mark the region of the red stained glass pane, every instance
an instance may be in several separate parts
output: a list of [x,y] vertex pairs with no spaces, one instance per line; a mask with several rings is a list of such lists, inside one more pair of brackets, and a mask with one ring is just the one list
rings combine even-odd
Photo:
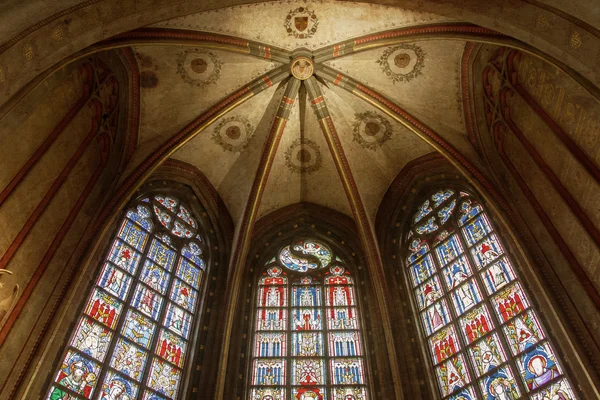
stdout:
[[495,328],[485,305],[483,305],[466,313],[460,320],[461,331],[465,339],[468,343],[472,343]]
[[86,307],[85,313],[103,324],[114,329],[118,321],[122,308],[122,304],[111,296],[97,289],[94,289]]
[[437,364],[456,354],[460,349],[460,342],[456,334],[455,327],[451,325],[448,327],[443,329],[429,338],[429,344],[434,363]]
[[529,303],[519,284],[515,282],[515,284],[499,292],[496,296],[492,297],[492,302],[494,305],[498,317],[504,322],[506,322],[519,313],[529,307]]
[[355,305],[354,295],[354,291],[352,286],[348,285],[342,286],[329,286],[325,289],[326,291],[326,306],[351,306]]

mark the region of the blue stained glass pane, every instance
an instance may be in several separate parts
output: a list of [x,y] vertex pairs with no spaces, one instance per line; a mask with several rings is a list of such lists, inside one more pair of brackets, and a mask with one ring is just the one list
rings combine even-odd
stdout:
[[169,303],[165,317],[164,321],[164,325],[169,329],[174,332],[182,336],[187,339],[189,335],[190,328],[191,322],[191,315],[179,307],[175,306],[173,303]]
[[433,304],[436,300],[440,298],[443,294],[439,280],[437,276],[434,276],[433,278],[422,285],[418,287],[415,293],[417,300],[417,304],[420,310]]
[[433,195],[432,194],[432,199],[434,202],[434,207],[436,207],[449,198],[454,194],[454,191],[450,189],[446,189],[448,190],[444,190],[437,192]]
[[287,326],[287,310],[284,308],[274,308],[264,309],[257,309],[257,319],[256,330],[285,330]]
[[146,391],[144,394],[143,400],[167,400],[167,398],[165,397],[149,391]]
[[414,218],[414,223],[418,223],[420,221],[427,215],[432,211],[429,200],[426,200],[419,208],[417,213]]
[[443,397],[449,394],[464,388],[470,381],[470,379],[464,359],[462,355],[458,355],[457,357],[451,359],[435,369]]
[[322,319],[321,310],[317,308],[297,308],[292,310],[292,330],[300,331],[305,330],[322,330]]
[[130,220],[125,219],[119,232],[118,236],[130,245],[137,250],[141,252],[144,248],[148,238],[148,233],[139,226]]
[[497,262],[493,264],[486,270],[482,273],[482,277],[485,283],[487,292],[491,295],[504,286],[515,279],[515,275],[509,261],[505,256]]
[[576,398],[570,385],[566,379],[562,379],[555,382],[536,393],[531,396],[531,400],[555,400],[575,400]]
[[122,310],[122,304],[111,296],[97,289],[94,289],[86,307],[85,313],[96,320],[113,329],[116,325]]
[[294,286],[292,294],[292,305],[295,306],[306,307],[310,307],[321,306],[321,288],[317,286]]
[[440,218],[441,224],[445,224],[451,216],[456,205],[456,200],[453,200],[449,205],[443,208],[438,211],[438,217]]
[[178,279],[175,279],[170,295],[170,299],[180,306],[189,311],[193,313],[195,309],[195,307],[197,296],[197,292],[189,286],[184,283]]
[[443,266],[458,257],[463,251],[461,246],[456,236],[457,235],[452,235],[449,239],[435,248],[436,253],[441,265]]
[[80,321],[75,334],[70,344],[85,354],[101,362],[104,361],[105,356],[113,334],[106,327],[96,323],[90,317],[83,316]]
[[416,261],[417,259],[421,257],[429,251],[429,247],[425,244],[417,249],[416,251],[407,258],[408,263],[412,263]]
[[131,285],[132,279],[129,275],[109,263],[105,263],[98,280],[96,284],[106,291],[122,300],[126,298],[128,292]]
[[291,246],[287,246],[282,249],[279,255],[279,259],[282,264],[287,268],[294,271],[303,272],[316,269],[320,266],[320,263],[307,259],[296,257],[291,251]]
[[126,215],[130,219],[138,224],[147,231],[151,232],[153,228],[153,224],[150,219],[146,218],[145,218],[138,213],[137,213],[133,211],[128,211]]
[[447,305],[445,300],[441,300],[432,306],[421,313],[423,323],[427,336],[428,336],[440,329],[450,321],[450,316]]
[[330,360],[331,376],[331,380],[333,384],[364,384],[364,371],[362,358],[345,358],[343,359],[334,359]]
[[176,276],[181,279],[185,282],[193,287],[198,290],[201,281],[202,271],[184,258],[180,258],[179,264],[176,271]]
[[471,200],[466,200],[461,203],[460,211],[461,215],[459,219],[459,226],[463,226],[467,221],[483,211],[483,208],[479,205],[473,205]]
[[300,359],[292,359],[292,385],[315,385],[324,384],[324,363],[323,359],[309,359],[304,358]]
[[156,358],[154,358],[152,362],[150,373],[148,380],[148,385],[159,393],[172,399],[176,399],[180,381],[181,373],[178,369],[167,362]]
[[310,356],[314,357],[319,356],[323,356],[323,342],[322,333],[318,332],[302,332],[298,333],[293,333],[291,342],[292,346],[292,356]]
[[119,339],[115,348],[113,354],[110,364],[115,369],[129,377],[138,381],[141,379],[147,360],[147,353],[131,343],[123,339]]
[[190,225],[195,228],[197,228],[197,224],[196,222],[191,216],[190,212],[182,205],[181,205],[179,209],[179,213],[176,215]]
[[478,399],[472,386],[460,391],[460,392],[449,397],[448,400],[474,400]]
[[177,211],[177,204],[178,204],[177,200],[168,196],[157,195],[159,196],[155,196],[155,199],[162,205],[170,210],[170,211],[175,212]]
[[563,373],[549,344],[545,343],[529,350],[517,360],[517,365],[523,381],[529,391],[537,389]]
[[520,393],[515,381],[514,377],[509,366],[505,366],[487,377],[486,377],[480,381],[480,386],[486,400],[494,400],[502,398],[509,399],[516,399],[520,398]]
[[416,286],[422,283],[431,277],[435,271],[435,269],[432,258],[430,254],[426,255],[426,256],[415,263],[409,266],[410,274],[413,282],[413,286]]
[[342,357],[347,356],[358,356],[362,354],[360,343],[360,334],[356,331],[344,331],[342,332],[329,332],[329,355],[332,356]]
[[508,339],[511,352],[515,355],[531,347],[544,338],[544,333],[533,311],[528,311],[509,321],[503,328],[505,335]]
[[161,294],[165,294],[167,287],[169,275],[166,271],[150,261],[151,260],[146,260],[143,268],[139,277],[139,279],[151,288],[161,293]]
[[[55,379],[55,382],[66,388],[71,390],[87,398],[91,398],[97,383],[97,378],[100,373],[100,366],[96,363],[87,359],[73,351],[69,350],[64,358],[59,371]],[[50,399],[68,399],[71,397],[58,387],[51,389]]]
[[477,342],[469,348],[469,354],[475,367],[477,376],[480,376],[489,372],[499,366],[506,361],[506,356],[498,337],[496,334],[492,334]]
[[472,279],[458,287],[456,290],[451,293],[451,296],[457,315],[460,315],[466,311],[472,308],[481,301],[482,297],[479,289],[474,279]]
[[158,316],[161,307],[162,301],[162,297],[152,290],[141,284],[138,284],[132,301],[132,305],[143,313],[152,318],[156,320]]
[[352,307],[348,307],[344,308],[338,307],[340,308],[328,308],[326,311],[325,310],[329,329],[358,329],[358,323],[357,318],[356,309]]
[[426,234],[432,232],[433,232],[439,228],[439,227],[435,222],[435,218],[431,217],[423,224],[415,228],[416,232],[420,234]]
[[134,382],[119,375],[111,371],[109,371],[105,377],[102,387],[102,395],[101,400],[127,400],[136,398],[138,390],[138,386]]
[[141,259],[141,255],[123,242],[117,239],[114,243],[109,253],[108,260],[122,269],[134,275]]
[[477,242],[482,239],[492,231],[491,227],[484,213],[476,218],[472,221],[467,224],[463,229],[463,233],[466,240],[469,246],[473,245]]
[[254,367],[252,383],[255,385],[282,385],[286,384],[286,365],[285,360],[279,359],[258,359],[254,361]]
[[173,270],[172,269],[173,265],[176,255],[175,251],[164,244],[158,240],[154,239],[152,242],[151,247],[148,254],[148,257],[161,266],[169,271]]
[[287,334],[282,332],[261,332],[255,334],[255,346],[254,357],[282,357],[287,355],[286,348]]
[[187,343],[178,336],[173,334],[163,329],[162,328],[156,349],[156,354],[166,360],[178,367],[182,368],[184,363],[186,351]]
[[141,314],[131,310],[129,310],[126,317],[126,320],[122,329],[123,335],[134,343],[147,349],[148,349],[153,337],[155,328],[155,324]]
[[471,248],[471,253],[479,270],[495,260],[504,253],[502,247],[499,242],[495,234],[491,234],[491,235],[475,246]]
[[443,269],[443,275],[448,289],[451,290],[456,287],[461,283],[467,280],[472,274],[472,272],[468,262],[465,256],[463,256],[458,259],[450,263],[450,264],[447,268]]

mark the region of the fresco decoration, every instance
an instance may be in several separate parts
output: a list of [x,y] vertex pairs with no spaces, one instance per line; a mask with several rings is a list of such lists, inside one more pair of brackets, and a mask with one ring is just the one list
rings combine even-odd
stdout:
[[366,379],[362,334],[359,323],[357,297],[352,275],[343,264],[343,260],[326,245],[313,239],[295,240],[280,250],[278,256],[267,263],[264,272],[259,276],[255,307],[255,328],[253,338],[252,376],[247,389],[251,399],[275,399],[284,399],[286,395],[294,399],[368,399],[368,387]]
[[232,116],[222,118],[213,129],[213,133],[211,137],[212,141],[219,145],[226,151],[237,153],[242,152],[248,145],[254,133],[254,127],[247,117],[242,115],[234,115]]
[[380,57],[376,62],[380,65],[382,71],[394,84],[398,82],[403,82],[407,83],[422,74],[426,54],[420,46],[415,44],[402,44],[385,49]]
[[293,36],[298,39],[307,39],[313,37],[317,30],[319,24],[319,20],[314,10],[312,10],[307,7],[301,6],[289,11],[285,18],[283,25],[288,36]]
[[284,154],[285,159],[285,163],[289,170],[297,174],[305,173],[306,174],[311,174],[319,170],[322,166],[323,159],[320,148],[315,142],[309,139],[295,139],[286,150]]
[[[405,239],[407,279],[412,283],[415,303],[429,348],[432,364],[437,374],[441,396],[450,399],[472,399],[479,398],[475,392],[477,386],[485,399],[516,399],[526,392],[536,399],[575,399],[573,392],[539,320],[526,292],[519,281],[516,267],[504,249],[501,238],[495,231],[492,221],[483,207],[467,192],[444,188],[420,202],[414,211],[414,217],[409,220],[411,232]],[[438,222],[445,225],[443,232],[433,234],[425,228]],[[551,393],[552,397],[544,397],[543,393]],[[566,397],[554,397],[558,393]]]
[[177,72],[186,84],[199,88],[203,88],[215,83],[220,79],[222,66],[222,62],[215,53],[197,48],[183,50],[178,54],[176,60]]
[[[82,314],[64,351],[63,360],[49,389],[48,399],[71,399],[73,392],[84,399],[175,399],[179,390],[179,384],[186,361],[192,327],[198,300],[204,265],[200,244],[194,240],[164,240],[165,230],[174,224],[180,224],[183,229],[195,229],[198,225],[192,213],[174,197],[159,195],[151,199],[142,199],[136,209],[127,211],[108,251],[98,268],[98,274]],[[148,224],[139,224],[131,215],[148,220]]]
[[355,115],[353,126],[353,140],[358,143],[361,147],[371,150],[375,150],[389,140],[393,133],[393,129],[391,123],[381,115],[372,111],[365,111],[367,112],[357,113]]

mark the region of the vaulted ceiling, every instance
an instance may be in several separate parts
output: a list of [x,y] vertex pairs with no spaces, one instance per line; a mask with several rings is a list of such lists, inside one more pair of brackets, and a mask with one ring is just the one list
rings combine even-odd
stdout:
[[[455,24],[447,17],[390,7],[355,3],[319,2],[314,4],[273,2],[228,8],[188,15],[118,36],[111,42],[131,46],[139,66],[141,87],[139,143],[124,178],[176,137],[183,137],[169,151],[170,157],[192,164],[205,174],[220,194],[235,221],[239,221],[255,187],[262,187],[255,218],[296,202],[312,202],[354,216],[349,191],[353,191],[368,219],[373,220],[388,186],[407,162],[441,148],[439,143],[456,150],[473,164],[481,165],[465,133],[461,83],[461,61],[467,37],[494,36],[495,32],[467,25]],[[307,57],[314,71],[300,80],[292,75],[290,66],[297,57]],[[258,179],[257,172],[266,162],[270,168]],[[281,119],[286,121],[279,131],[276,125]],[[416,131],[430,131],[430,137]]]

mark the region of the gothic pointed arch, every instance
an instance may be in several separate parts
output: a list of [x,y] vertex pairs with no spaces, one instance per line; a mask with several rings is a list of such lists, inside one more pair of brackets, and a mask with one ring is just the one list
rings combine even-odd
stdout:
[[522,398],[540,399],[550,396],[568,399],[587,398],[595,393],[590,367],[594,356],[582,353],[586,340],[564,315],[564,293],[546,293],[550,285],[536,275],[535,264],[530,261],[536,251],[527,234],[512,231],[509,227],[518,225],[510,200],[485,198],[466,182],[438,155],[431,154],[408,165],[391,185],[378,215],[378,232],[384,254],[395,264],[394,284],[406,313],[412,320],[411,339],[421,345],[412,355],[424,367],[420,373],[429,384],[430,396],[444,398]]

